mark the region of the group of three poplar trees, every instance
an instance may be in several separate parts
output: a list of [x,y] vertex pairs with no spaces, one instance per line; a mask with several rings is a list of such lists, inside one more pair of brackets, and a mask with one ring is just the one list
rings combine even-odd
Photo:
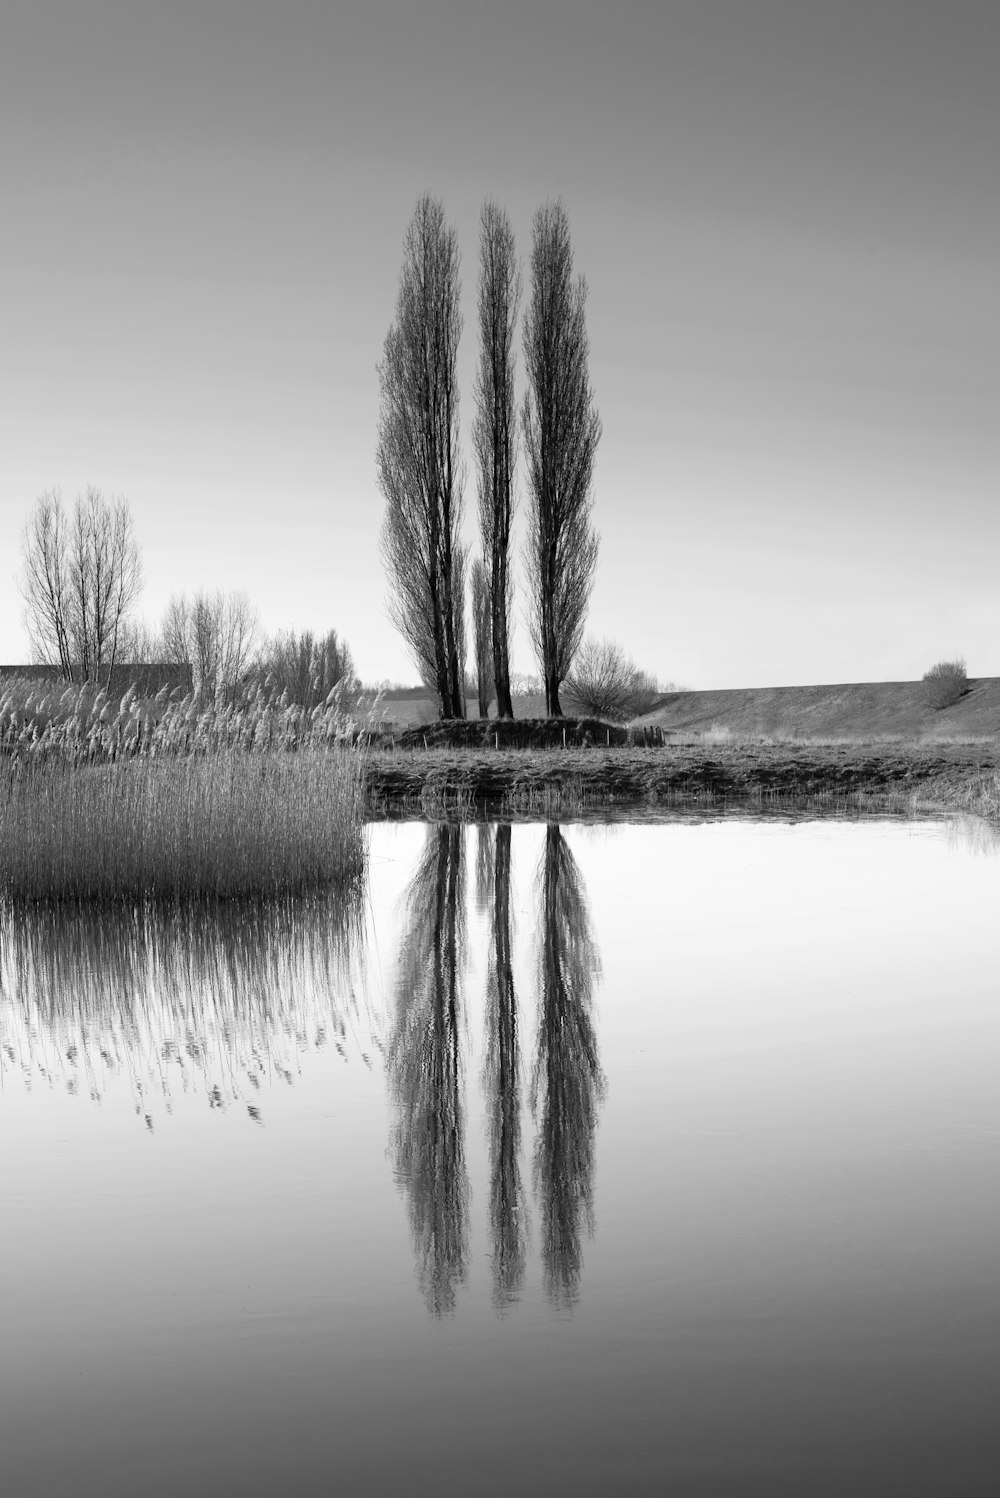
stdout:
[[[591,521],[593,467],[601,429],[589,382],[584,279],[574,276],[568,219],[562,202],[546,203],[534,216],[530,297],[524,314],[523,343],[527,383],[518,421],[514,380],[514,341],[523,288],[512,229],[505,211],[490,200],[481,213],[478,313],[480,344],[472,435],[477,477],[482,557],[473,568],[473,604],[481,714],[485,712],[484,676],[491,675],[499,717],[514,717],[509,673],[512,590],[511,547],[519,437],[524,445],[528,508],[525,556],[529,630],[543,678],[547,715],[561,716],[559,690],[580,645],[599,547]],[[389,583],[389,613],[412,652],[422,680],[437,696],[441,719],[465,717],[465,549],[461,540],[462,491],[456,362],[461,327],[458,244],[438,199],[422,196],[406,232],[396,310],[379,366],[380,408],[376,461],[385,507],[381,542]]]

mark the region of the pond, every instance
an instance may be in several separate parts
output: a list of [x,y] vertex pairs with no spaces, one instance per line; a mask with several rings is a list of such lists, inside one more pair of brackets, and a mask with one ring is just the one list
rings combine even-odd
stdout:
[[367,885],[340,897],[206,915],[3,916],[0,931],[3,1339],[0,1354],[0,1468],[4,1495],[367,1493],[995,1494],[1000,1472],[1000,1005],[997,934],[1000,856],[940,823],[722,818],[637,824],[373,825]]

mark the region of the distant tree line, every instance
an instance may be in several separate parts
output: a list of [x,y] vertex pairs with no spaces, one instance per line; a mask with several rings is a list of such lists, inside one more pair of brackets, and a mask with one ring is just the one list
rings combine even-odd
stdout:
[[22,535],[21,592],[24,604],[24,619],[35,662],[57,669],[67,683],[93,682],[108,687],[126,665],[161,664],[189,668],[195,689],[200,695],[230,699],[256,685],[312,711],[336,688],[356,690],[358,683],[351,649],[333,628],[323,635],[285,630],[269,637],[262,633],[256,609],[245,592],[201,591],[171,596],[158,630],[135,616],[142,585],[141,560],[129,504],[123,497],[108,500],[91,486],[67,510],[57,492],[47,492],[37,499]]
[[[472,437],[477,483],[481,553],[471,570],[473,642],[479,714],[484,717],[495,692],[498,716],[513,717],[510,664],[512,585],[511,548],[519,438],[523,439],[527,470],[528,534],[525,552],[529,629],[544,684],[547,714],[561,716],[560,689],[578,652],[597,565],[598,541],[592,523],[594,461],[602,429],[589,380],[589,346],[585,322],[586,283],[574,273],[568,218],[562,202],[547,203],[534,214],[530,293],[522,334],[527,383],[518,421],[513,348],[523,292],[510,218],[491,200],[483,207],[480,224],[478,303],[479,349]],[[389,582],[389,611],[444,719],[465,717],[467,555],[461,537],[463,478],[459,447],[457,349],[462,326],[457,238],[440,201],[424,194],[406,231],[395,315],[379,364],[380,402],[376,463],[385,505],[381,545]]]

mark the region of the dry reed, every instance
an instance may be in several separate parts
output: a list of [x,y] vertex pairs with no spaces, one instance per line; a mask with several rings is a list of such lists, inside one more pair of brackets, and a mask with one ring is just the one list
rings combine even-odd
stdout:
[[314,888],[357,872],[364,862],[362,763],[352,746],[360,734],[335,692],[311,714],[258,691],[241,702],[162,694],[145,702],[129,692],[117,705],[92,688],[6,683],[0,699],[0,896],[14,902],[167,900],[268,896]]

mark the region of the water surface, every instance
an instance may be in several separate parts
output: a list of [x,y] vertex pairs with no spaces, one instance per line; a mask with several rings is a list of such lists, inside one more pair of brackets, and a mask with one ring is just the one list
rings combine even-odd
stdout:
[[929,823],[723,822],[649,825],[373,826],[368,889],[355,898],[232,911],[225,917],[4,917],[0,933],[2,1088],[0,1446],[4,1494],[349,1493],[996,1493],[1000,1462],[994,1403],[1000,1368],[1000,1029],[996,935],[1000,857]]

